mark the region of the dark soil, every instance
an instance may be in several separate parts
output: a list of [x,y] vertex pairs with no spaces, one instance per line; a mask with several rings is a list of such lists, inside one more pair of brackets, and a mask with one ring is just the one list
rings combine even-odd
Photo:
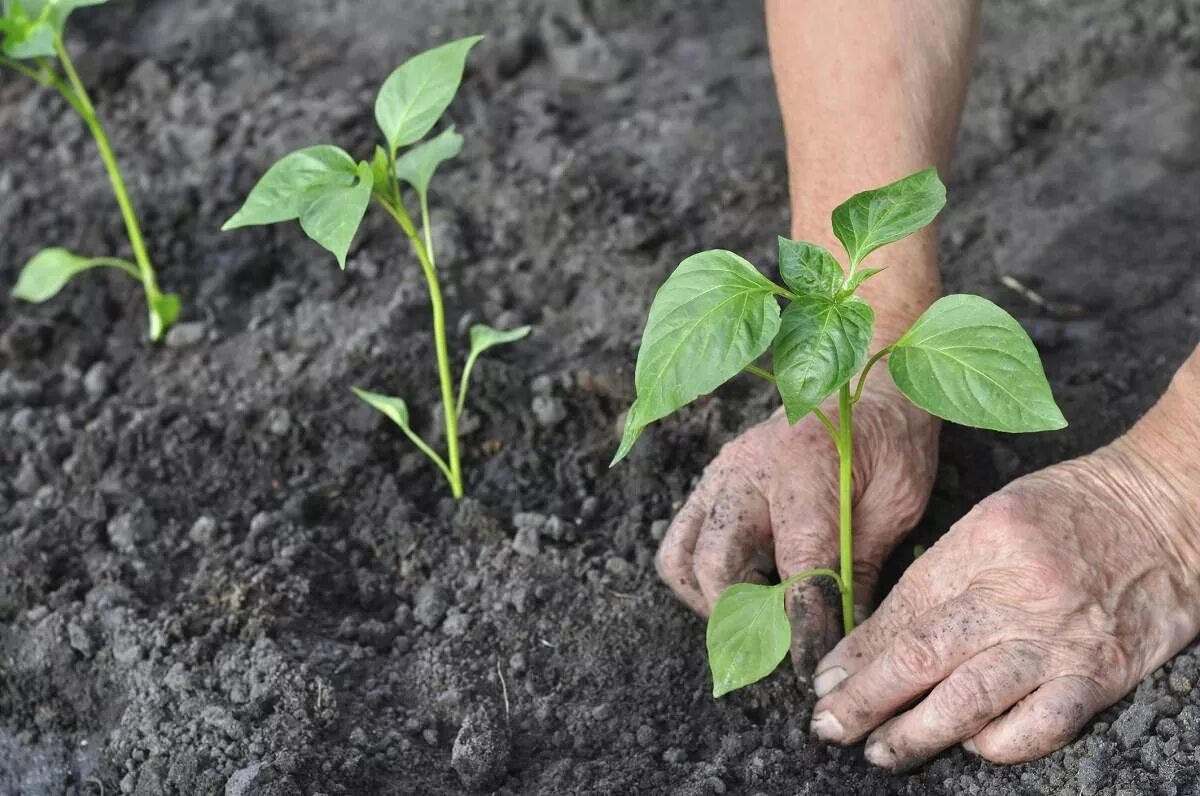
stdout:
[[[159,349],[146,345],[139,288],[119,275],[91,274],[40,308],[0,298],[0,794],[451,794],[491,788],[510,794],[1200,793],[1200,649],[1192,647],[1098,719],[1067,749],[1027,766],[993,767],[952,750],[910,776],[888,777],[866,766],[860,749],[831,749],[808,738],[811,695],[789,671],[716,703],[709,695],[702,627],[654,578],[655,538],[719,445],[770,411],[771,390],[740,381],[648,433],[626,465],[606,470],[631,393],[631,366],[651,293],[682,257],[705,246],[735,248],[770,269],[774,235],[788,228],[782,146],[758,2],[382,0],[148,0],[79,11],[71,43],[119,150],[166,286],[184,295],[184,322]],[[1012,310],[1033,333],[1072,427],[1061,434],[1015,437],[947,428],[935,499],[913,542],[928,543],[980,498],[1015,476],[1107,442],[1151,405],[1200,332],[1200,2],[990,2],[941,238],[948,288],[982,293]],[[383,76],[409,54],[455,35],[487,32],[452,115],[469,144],[435,189],[436,225],[458,351],[470,322],[534,323],[535,336],[486,359],[477,371],[466,440],[472,498],[455,505],[432,469],[387,422],[348,393],[355,384],[405,396],[425,434],[436,437],[430,321],[418,270],[389,222],[372,214],[345,274],[292,225],[220,235],[218,228],[269,163],[297,146],[335,141],[364,157],[376,138],[370,107]],[[122,229],[89,138],[64,104],[7,73],[0,84],[0,284],[12,284],[20,264],[44,243],[95,253],[124,252]],[[1046,299],[1041,305],[1004,285],[1009,276]]]

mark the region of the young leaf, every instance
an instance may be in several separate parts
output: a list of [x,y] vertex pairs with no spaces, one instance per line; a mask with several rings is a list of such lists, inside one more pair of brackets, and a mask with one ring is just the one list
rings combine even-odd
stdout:
[[371,166],[373,181],[373,189],[377,194],[381,194],[386,197],[390,195],[390,165],[387,153],[382,147],[377,145],[372,156]]
[[766,350],[779,328],[780,310],[775,295],[781,290],[740,256],[726,250],[709,250],[686,258],[659,289],[651,306],[638,355],[635,376],[637,399],[628,412],[624,438],[611,464],[615,464],[627,454],[645,426],[669,414],[736,375]]
[[931,167],[883,187],[856,194],[834,210],[832,220],[834,233],[842,243],[854,267],[877,248],[901,239],[921,229],[933,220],[945,204],[946,191],[935,169]]
[[71,278],[91,268],[103,266],[117,267],[140,281],[140,275],[134,265],[110,258],[88,258],[75,254],[64,248],[53,247],[41,250],[25,264],[12,291],[13,298],[35,303],[41,303],[55,296]]
[[369,205],[373,186],[371,165],[364,161],[357,166],[357,184],[350,186],[326,186],[314,192],[310,200],[301,211],[299,221],[307,236],[335,255],[340,268],[344,270],[349,248]]
[[840,294],[846,296],[854,294],[863,282],[886,269],[882,268],[864,268],[859,270],[846,282],[845,286],[841,289]]
[[376,120],[393,154],[401,147],[415,142],[428,133],[451,102],[461,82],[468,51],[484,37],[472,36],[448,43],[414,56],[391,73],[382,86],[375,103]]
[[791,640],[791,629],[784,602],[786,589],[780,584],[769,586],[740,583],[725,589],[716,603],[707,624],[706,639],[709,664],[712,676],[714,698],[757,681],[771,674],[788,653]]
[[68,17],[75,8],[103,4],[108,0],[5,0],[3,24],[0,29],[5,35],[1,50],[5,56],[17,59],[26,59],[40,57],[54,57],[56,53],[54,43],[55,35],[61,35]]
[[428,187],[437,168],[442,162],[455,156],[462,150],[463,138],[451,126],[434,138],[409,150],[396,160],[395,171],[397,178],[411,185],[417,192],[422,202],[426,201]]
[[269,169],[254,187],[241,208],[220,228],[225,231],[247,226],[268,224],[297,219],[315,194],[326,188],[345,188],[353,185],[356,178],[356,163],[346,152],[335,146],[322,145],[301,149],[284,156]]
[[780,275],[784,282],[798,294],[817,294],[834,295],[841,289],[844,276],[842,269],[833,256],[824,248],[815,244],[778,237]]
[[795,299],[783,312],[780,331],[774,342],[773,358],[776,381],[789,421],[795,423],[848,381],[860,369],[868,354],[874,319],[873,311],[867,303],[856,297],[834,298],[823,295],[808,294]]
[[167,293],[155,297],[151,300],[149,310],[149,332],[151,341],[156,342],[160,340],[165,332],[174,324],[179,315],[181,304],[179,295],[174,293]]
[[410,425],[409,418],[409,413],[406,403],[400,398],[363,390],[352,386],[353,393],[362,400],[393,421],[410,440],[430,459],[435,463],[450,482],[454,482],[450,469],[444,460],[417,435]]
[[457,402],[456,416],[461,416],[464,407],[470,375],[480,354],[493,347],[514,342],[527,337],[532,330],[532,326],[523,326],[508,330],[499,330],[483,324],[474,324],[470,330],[470,350],[462,372]]
[[895,344],[889,357],[889,370],[898,388],[916,405],[937,416],[964,425],[1006,432],[1027,432],[1059,429],[1068,425],[1052,396],[1035,346],[1016,320],[995,304],[977,295],[949,295],[935,302]]

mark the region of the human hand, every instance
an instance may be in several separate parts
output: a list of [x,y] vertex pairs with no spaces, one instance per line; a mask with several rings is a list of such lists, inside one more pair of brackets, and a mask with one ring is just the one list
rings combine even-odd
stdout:
[[[706,616],[724,589],[737,582],[767,583],[768,574],[776,570],[781,578],[815,567],[838,569],[838,458],[831,438],[818,419],[810,415],[792,426],[781,410],[725,446],[705,472],[700,484],[676,517],[660,547],[657,560],[660,576],[686,604]],[[884,374],[872,374],[860,402],[855,406],[854,505],[856,608],[869,605],[883,561],[922,515],[935,476],[938,422],[903,398]],[[841,637],[840,604],[835,586],[819,577],[793,586],[787,597],[793,630],[792,658],[802,675]],[[825,407],[829,418],[836,424],[836,405]]]
[[1114,703],[1196,636],[1200,626],[1200,517],[1193,490],[1186,489],[1160,446],[1141,445],[1129,436],[1093,454],[1023,477],[978,505],[911,566],[877,611],[820,662],[814,684],[820,698],[814,708],[813,731],[824,740],[848,745],[868,735],[866,757],[872,763],[895,771],[910,768],[955,743],[994,762],[1015,763],[1039,758],[1070,741],[1094,714]]

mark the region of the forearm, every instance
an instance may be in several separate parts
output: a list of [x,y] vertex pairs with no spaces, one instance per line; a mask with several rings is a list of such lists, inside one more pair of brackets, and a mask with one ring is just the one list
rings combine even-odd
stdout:
[[[828,221],[833,208],[851,194],[878,186],[934,164],[946,174],[966,92],[977,31],[978,0],[767,0],[768,37],[787,146],[794,237],[820,243],[836,253],[841,250]],[[934,225],[872,256],[867,265],[889,269],[865,284],[859,292],[877,309],[875,348],[891,343],[940,294],[936,229]]]

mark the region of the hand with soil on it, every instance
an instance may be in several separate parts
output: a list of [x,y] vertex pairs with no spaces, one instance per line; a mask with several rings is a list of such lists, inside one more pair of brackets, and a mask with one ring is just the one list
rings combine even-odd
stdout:
[[824,740],[846,745],[867,737],[866,758],[874,764],[896,771],[913,767],[955,743],[995,763],[1033,761],[1071,741],[1095,714],[1113,704],[1195,638],[1200,628],[1200,424],[1200,348],[1180,372],[1164,400],[1128,434],[1100,451],[1023,477],[979,504],[908,570],[877,611],[821,661],[814,683],[820,699],[814,708],[813,731]]
[[[676,517],[659,548],[657,560],[660,575],[684,602],[706,617],[722,591],[737,582],[766,583],[773,573],[782,578],[816,567],[838,569],[838,457],[828,433],[813,414],[790,426],[782,409],[725,446],[705,472],[700,484]],[[854,463],[855,591],[859,615],[866,614],[883,562],[922,515],[936,472],[938,421],[908,402],[882,373],[872,375],[854,414],[856,426]],[[808,676],[817,660],[842,637],[840,602],[835,584],[820,577],[798,583],[787,595],[793,630],[792,658],[799,675]],[[828,417],[837,423],[836,399],[824,408]]]

